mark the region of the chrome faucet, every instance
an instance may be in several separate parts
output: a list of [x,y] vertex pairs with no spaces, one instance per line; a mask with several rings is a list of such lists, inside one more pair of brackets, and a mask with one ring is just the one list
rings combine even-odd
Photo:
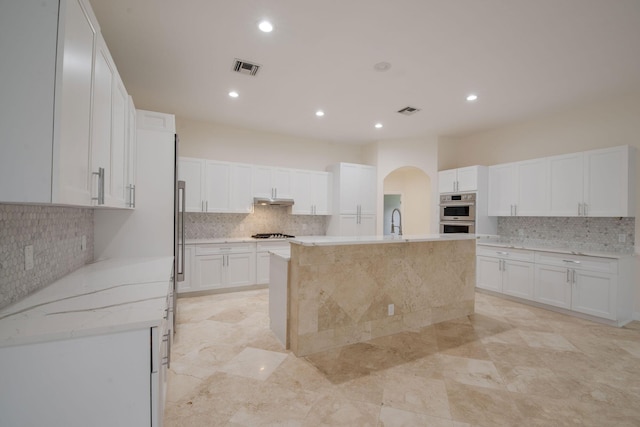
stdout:
[[394,216],[395,212],[398,212],[399,220],[399,225],[397,226],[398,230],[398,235],[402,237],[402,219],[400,210],[398,208],[394,208],[392,212],[391,219],[391,233],[394,233],[394,231],[396,227],[394,224]]

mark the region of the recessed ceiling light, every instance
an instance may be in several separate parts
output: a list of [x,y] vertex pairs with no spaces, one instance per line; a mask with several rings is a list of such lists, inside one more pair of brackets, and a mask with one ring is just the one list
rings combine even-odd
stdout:
[[234,91],[230,91],[228,95],[233,98],[237,98],[239,96],[238,92]]
[[324,111],[320,110],[316,111],[315,115],[319,117],[321,117],[325,115]]
[[273,26],[269,21],[265,20],[263,20],[258,24],[258,28],[262,31],[268,33],[272,31],[273,30]]
[[474,101],[478,99],[478,96],[475,94],[469,94],[466,98],[466,100],[472,102],[470,101]]
[[374,64],[374,70],[378,71],[379,72],[383,72],[387,71],[391,68],[391,64],[388,62],[383,62],[385,61]]
[[375,126],[375,128],[379,129],[383,127],[384,126],[380,123],[376,123]]

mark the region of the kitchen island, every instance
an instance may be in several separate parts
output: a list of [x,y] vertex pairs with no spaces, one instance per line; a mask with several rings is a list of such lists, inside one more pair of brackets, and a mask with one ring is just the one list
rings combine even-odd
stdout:
[[325,350],[417,328],[471,314],[474,310],[475,264],[475,236],[467,234],[438,234],[396,237],[382,236],[352,237],[318,236],[291,239],[288,284],[288,341],[291,349],[298,357]]

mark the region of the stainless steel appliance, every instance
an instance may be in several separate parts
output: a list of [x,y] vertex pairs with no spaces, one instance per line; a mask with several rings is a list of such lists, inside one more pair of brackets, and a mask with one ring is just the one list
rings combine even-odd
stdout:
[[460,194],[448,194],[440,196],[440,233],[475,233],[476,211],[476,193],[462,193]]
[[259,233],[251,236],[252,238],[259,239],[280,239],[293,238],[296,236],[279,233]]

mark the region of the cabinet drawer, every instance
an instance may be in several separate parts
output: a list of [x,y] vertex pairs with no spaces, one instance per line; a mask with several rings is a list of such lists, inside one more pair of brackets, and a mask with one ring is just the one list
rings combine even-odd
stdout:
[[534,251],[509,248],[495,247],[484,246],[478,245],[476,249],[476,255],[490,257],[507,259],[526,262],[534,262]]
[[255,243],[230,243],[228,244],[214,244],[196,245],[195,256],[211,255],[223,254],[232,253],[240,253],[255,252]]
[[554,266],[564,267],[582,270],[587,270],[595,272],[600,272],[617,274],[618,270],[618,261],[614,259],[585,256],[567,254],[545,253],[540,253],[536,253],[536,263]]

